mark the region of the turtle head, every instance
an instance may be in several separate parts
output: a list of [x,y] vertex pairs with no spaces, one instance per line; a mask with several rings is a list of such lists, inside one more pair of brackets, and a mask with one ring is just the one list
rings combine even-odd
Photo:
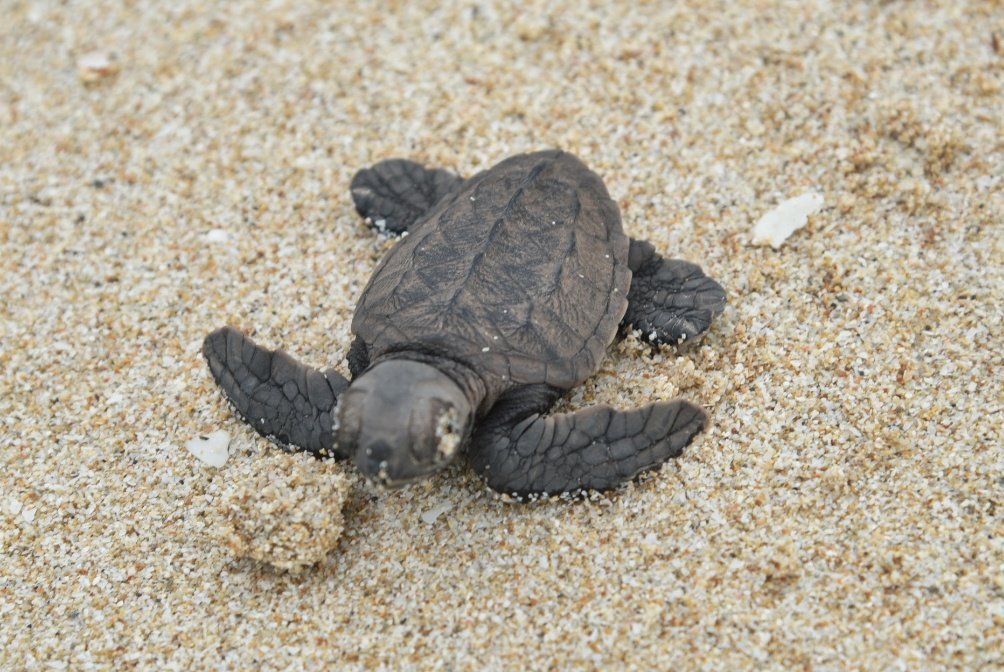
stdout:
[[407,360],[389,360],[377,364],[354,381],[338,400],[338,446],[343,453],[350,456],[360,471],[373,482],[388,488],[396,488],[429,476],[451,462],[470,433],[473,415],[470,403],[457,383],[432,365]]

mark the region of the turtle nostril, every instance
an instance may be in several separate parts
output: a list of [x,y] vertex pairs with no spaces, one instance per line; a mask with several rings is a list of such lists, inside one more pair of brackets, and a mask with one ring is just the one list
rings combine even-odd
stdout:
[[393,451],[391,445],[386,442],[381,440],[377,440],[368,445],[365,449],[365,459],[366,471],[373,474],[386,469],[387,464]]
[[367,447],[367,456],[376,462],[384,461],[389,457],[392,451],[392,447],[387,442],[380,440],[374,442]]

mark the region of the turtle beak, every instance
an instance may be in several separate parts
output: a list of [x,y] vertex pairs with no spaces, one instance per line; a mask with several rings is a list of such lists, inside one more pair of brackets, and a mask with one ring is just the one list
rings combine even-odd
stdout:
[[356,460],[357,466],[371,480],[388,488],[392,480],[389,477],[389,462],[393,452],[391,446],[384,441],[379,439],[361,450]]
[[382,489],[397,489],[417,479],[417,477],[401,477],[397,476],[402,470],[394,463],[395,451],[386,441],[377,440],[361,449],[356,460],[357,468],[372,482]]

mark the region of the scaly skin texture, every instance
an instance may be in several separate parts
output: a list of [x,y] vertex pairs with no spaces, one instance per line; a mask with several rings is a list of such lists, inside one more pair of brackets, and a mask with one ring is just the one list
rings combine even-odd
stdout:
[[203,353],[214,377],[239,415],[260,434],[282,445],[291,445],[319,455],[338,455],[335,444],[333,411],[337,397],[348,387],[348,381],[335,371],[329,370],[323,373],[300,364],[283,351],[271,351],[257,345],[249,338],[231,327],[224,327],[209,334],[204,341]]
[[350,457],[368,477],[392,488],[429,475],[464,451],[493,489],[522,498],[614,487],[678,454],[707,423],[705,411],[684,400],[658,401],[636,409],[618,410],[605,405],[547,417],[556,399],[595,372],[619,328],[640,328],[651,341],[673,343],[702,335],[725,304],[725,291],[691,262],[661,258],[648,242],[630,240],[622,230],[619,212],[599,177],[570,154],[550,150],[513,157],[467,180],[402,159],[384,161],[355,175],[351,190],[358,212],[382,231],[407,233],[379,264],[359,300],[351,329],[356,336],[348,356],[353,385],[333,371],[322,373],[259,346],[229,327],[208,336],[204,350],[213,375],[237,410],[259,432],[310,451]]
[[350,190],[358,209],[365,212],[370,224],[379,231],[399,235],[405,232],[436,203],[462,183],[461,178],[444,170],[428,170],[413,161],[398,159],[381,162],[370,168],[359,171],[352,180]]
[[702,335],[710,327],[712,319],[723,310],[726,300],[726,294],[715,281],[707,277],[698,265],[682,260],[663,259],[647,241],[631,240],[629,263],[633,273],[629,296],[629,305],[623,321],[626,326],[641,330],[643,337],[652,342],[673,344]]
[[603,405],[572,413],[543,416],[560,394],[560,390],[537,385],[514,389],[499,402],[477,430],[471,449],[471,463],[493,489],[519,499],[590,490],[608,490],[680,454],[695,435],[704,429],[707,417],[702,409],[682,399],[652,403],[642,407],[622,411]]

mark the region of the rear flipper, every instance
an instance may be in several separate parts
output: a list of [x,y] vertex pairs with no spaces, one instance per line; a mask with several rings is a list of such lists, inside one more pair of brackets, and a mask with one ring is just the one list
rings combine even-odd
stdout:
[[209,334],[204,340],[203,352],[214,378],[238,414],[260,434],[274,441],[322,456],[344,457],[337,452],[333,425],[336,400],[349,384],[344,377],[330,369],[323,373],[299,363],[283,351],[271,351],[257,345],[249,338],[231,327],[224,327]]
[[484,476],[492,489],[522,499],[588,490],[608,490],[628,481],[643,472],[657,467],[667,459],[678,456],[693,437],[704,429],[707,417],[702,409],[684,400],[652,403],[640,408],[621,411],[605,406],[592,407],[577,412],[540,417],[561,392],[545,386],[534,386],[518,390],[496,406],[482,424],[472,443],[471,460],[476,471]]
[[380,231],[400,235],[446,195],[457,188],[464,180],[458,176],[443,169],[428,169],[413,161],[402,159],[388,159],[362,170],[355,175],[350,186],[351,194],[358,212]]
[[628,295],[629,305],[622,324],[642,331],[644,337],[653,342],[662,343],[675,343],[696,337],[707,331],[713,318],[722,312],[727,296],[719,284],[705,275],[699,266],[682,260],[664,259],[656,253],[652,245],[645,241],[631,240],[629,263],[633,276]]

